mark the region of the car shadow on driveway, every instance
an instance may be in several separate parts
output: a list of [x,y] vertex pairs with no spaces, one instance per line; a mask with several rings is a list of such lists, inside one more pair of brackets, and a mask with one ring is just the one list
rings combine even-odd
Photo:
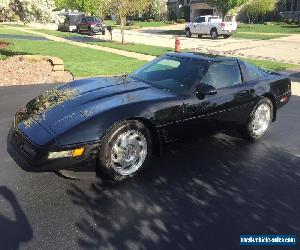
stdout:
[[239,234],[300,234],[300,172],[299,167],[300,159],[292,154],[280,148],[267,145],[263,142],[251,143],[235,138],[220,134],[209,138],[191,140],[187,143],[178,142],[170,145],[165,155],[160,158],[154,158],[147,169],[139,176],[130,181],[116,184],[108,184],[100,180],[96,183],[91,184],[88,192],[83,191],[78,185],[72,184],[68,192],[73,201],[74,205],[84,208],[85,212],[78,220],[77,226],[82,235],[77,239],[81,248],[120,249],[239,249]]
[[[33,232],[28,220],[22,209],[19,204],[14,194],[8,188],[4,186],[0,186],[0,205],[1,203],[0,210],[0,248],[4,250],[13,249],[19,249],[20,243],[29,242],[33,237]],[[13,214],[13,218],[5,216],[4,213]],[[11,208],[9,210],[5,209],[7,207]],[[10,212],[12,208],[12,213]]]

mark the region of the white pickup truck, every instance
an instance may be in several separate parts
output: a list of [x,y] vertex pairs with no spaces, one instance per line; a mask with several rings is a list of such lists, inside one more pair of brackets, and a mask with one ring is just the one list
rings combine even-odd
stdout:
[[208,15],[206,16],[200,16],[196,18],[194,22],[186,23],[185,28],[185,33],[186,37],[190,37],[194,34],[197,34],[200,39],[203,35],[210,35],[212,39],[216,39],[220,36],[223,36],[225,38],[229,38],[237,29],[237,23],[235,22],[224,22],[217,16],[212,16]]

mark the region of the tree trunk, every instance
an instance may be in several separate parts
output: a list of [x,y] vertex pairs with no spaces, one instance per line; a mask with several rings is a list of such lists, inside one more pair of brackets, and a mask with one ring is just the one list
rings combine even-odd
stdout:
[[226,16],[229,11],[228,10],[224,10],[223,12],[222,10],[223,19],[222,17],[223,22],[225,22]]
[[251,19],[249,13],[247,11],[246,15],[247,15],[249,26],[251,23]]
[[179,17],[180,13],[179,8],[179,0],[177,0],[176,3],[176,20],[174,21],[177,21],[177,19],[181,18]]
[[125,43],[124,27],[125,29],[124,25],[125,27],[126,18],[124,17],[120,17],[120,25],[121,31],[122,43],[124,46]]

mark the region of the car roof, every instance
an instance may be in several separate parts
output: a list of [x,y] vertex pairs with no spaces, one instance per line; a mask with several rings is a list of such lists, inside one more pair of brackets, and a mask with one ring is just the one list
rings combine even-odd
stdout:
[[196,52],[188,52],[180,53],[182,52],[177,52],[175,53],[168,53],[166,54],[167,56],[181,58],[198,60],[215,61],[219,62],[222,61],[236,61],[239,59],[232,57],[224,57],[216,55],[207,54]]

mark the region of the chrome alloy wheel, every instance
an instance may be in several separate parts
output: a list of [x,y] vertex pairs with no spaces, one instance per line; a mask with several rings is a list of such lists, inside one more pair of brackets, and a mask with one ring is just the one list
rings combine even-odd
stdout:
[[268,129],[270,125],[272,115],[271,114],[271,107],[267,104],[264,103],[259,106],[258,107],[255,112],[253,117],[251,126],[252,132],[255,136],[259,137],[263,135]]
[[144,135],[138,131],[132,130],[123,133],[118,137],[114,144],[112,148],[111,155],[111,161],[113,169],[119,174],[125,176],[133,174],[142,166],[146,158],[147,154],[147,141]]

